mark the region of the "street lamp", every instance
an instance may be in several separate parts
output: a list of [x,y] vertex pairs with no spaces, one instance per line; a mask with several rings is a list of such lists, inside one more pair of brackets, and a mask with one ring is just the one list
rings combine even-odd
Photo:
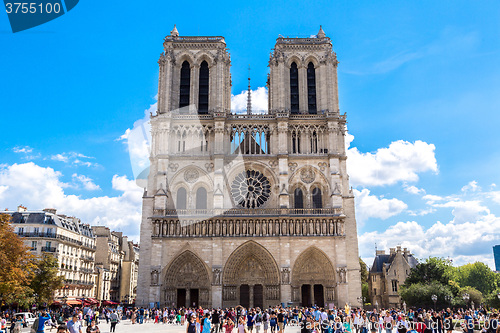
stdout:
[[448,295],[444,295],[446,296],[444,297],[446,302],[450,305],[451,305],[452,296]]
[[462,297],[467,307],[468,304],[468,300],[469,302],[470,297],[468,293],[464,293]]
[[431,297],[431,298],[434,303],[434,308],[436,311],[436,303],[438,298],[437,295],[433,294]]

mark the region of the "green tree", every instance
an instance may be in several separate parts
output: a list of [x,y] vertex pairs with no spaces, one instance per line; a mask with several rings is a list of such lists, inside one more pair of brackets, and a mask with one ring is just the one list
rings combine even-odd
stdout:
[[35,262],[35,257],[30,253],[30,248],[25,245],[20,237],[16,235],[10,222],[10,215],[0,213],[0,303],[17,303],[21,306],[28,306],[32,301],[33,290],[28,286],[34,276],[34,271],[36,267]]
[[31,287],[38,296],[38,304],[46,303],[49,304],[53,301],[54,295],[54,291],[63,287],[64,285],[64,277],[58,275],[58,261],[52,254],[45,254],[37,263],[37,267],[35,271],[35,276],[31,282]]
[[362,296],[365,300],[365,303],[370,303],[369,287],[368,283],[369,275],[368,269],[366,263],[361,259],[363,258],[359,257],[360,268],[361,272],[361,284]]
[[434,307],[434,303],[432,300],[432,294],[437,296],[436,308],[443,308],[447,306],[445,296],[453,296],[449,286],[441,284],[439,281],[434,281],[430,283],[417,282],[410,285],[405,284],[400,290],[400,294],[401,298],[405,301],[408,306],[426,307],[430,308]]
[[409,286],[413,284],[421,283],[423,284],[430,283],[435,281],[443,285],[447,286],[450,280],[453,280],[455,275],[454,268],[449,261],[443,258],[430,257],[422,262],[416,265],[416,267],[411,269],[410,273],[408,277],[405,282],[405,286]]
[[476,262],[474,263],[470,263],[456,268],[455,278],[458,284],[463,288],[468,286],[473,287],[479,291],[484,294],[488,294],[496,290],[497,286],[497,274],[492,271],[487,265],[481,262]]
[[[483,302],[484,298],[482,293],[473,287],[469,286],[465,287],[460,289],[460,290],[454,299],[453,304],[454,306],[458,306],[465,307],[471,306],[471,302],[474,302],[475,306],[476,307],[477,307]],[[463,299],[464,294],[468,294],[469,296],[469,300],[467,301]]]

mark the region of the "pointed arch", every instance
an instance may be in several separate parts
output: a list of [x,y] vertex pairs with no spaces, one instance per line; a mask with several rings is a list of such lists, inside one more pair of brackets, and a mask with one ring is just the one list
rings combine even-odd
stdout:
[[[269,285],[279,285],[280,281],[278,266],[273,256],[266,248],[254,241],[248,241],[233,251],[226,262],[223,273],[223,281],[224,285],[237,285],[245,283],[250,284],[259,283]],[[249,266],[253,267],[251,270]]]
[[335,286],[335,271],[332,263],[326,254],[315,246],[311,246],[302,252],[297,258],[294,263],[292,271],[292,285],[299,287],[304,284],[322,284],[326,286]]

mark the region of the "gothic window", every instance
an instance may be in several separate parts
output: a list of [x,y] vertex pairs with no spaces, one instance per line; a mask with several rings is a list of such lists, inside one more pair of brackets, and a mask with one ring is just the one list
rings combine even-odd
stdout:
[[231,192],[235,201],[240,207],[247,208],[256,208],[261,206],[269,199],[271,191],[271,186],[269,180],[261,172],[253,170],[247,170],[237,175],[233,181],[231,187]]
[[302,209],[304,208],[303,199],[303,192],[300,188],[296,188],[294,192],[294,208],[298,209]]
[[312,191],[312,208],[323,208],[322,205],[322,196],[321,189],[317,187],[314,187]]
[[207,192],[205,188],[201,187],[197,190],[196,195],[196,209],[207,209]]
[[308,100],[308,112],[311,114],[316,114],[317,112],[316,101],[316,88],[315,71],[315,67],[313,63],[309,62],[307,69],[307,78]]
[[182,64],[181,68],[180,77],[180,87],[179,104],[179,108],[181,108],[189,105],[190,95],[190,65],[188,61],[184,61]]
[[314,153],[318,153],[318,136],[316,131],[313,131],[312,135],[311,136],[311,152]]
[[397,292],[398,290],[398,281],[396,280],[392,280],[392,290],[393,292]]
[[177,192],[176,203],[176,209],[186,209],[187,207],[187,192],[185,188],[181,187],[182,188],[179,188]]
[[209,100],[209,69],[207,61],[202,61],[200,68],[199,79],[199,83],[198,114],[208,114]]
[[291,65],[290,70],[290,90],[291,110],[291,114],[295,114],[299,113],[299,101],[298,70],[297,65],[294,61]]

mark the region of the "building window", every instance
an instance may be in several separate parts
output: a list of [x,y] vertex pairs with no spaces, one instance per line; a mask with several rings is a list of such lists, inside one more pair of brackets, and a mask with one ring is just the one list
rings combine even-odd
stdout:
[[19,228],[18,229],[18,235],[23,235],[24,233],[24,229],[25,228],[21,227]]
[[190,99],[190,65],[188,61],[184,61],[182,64],[180,74],[180,84],[179,107],[181,108],[189,105]]
[[35,250],[36,252],[37,248],[37,241],[33,241],[32,240],[31,245],[32,250]]
[[398,281],[396,280],[392,280],[392,291],[394,292],[398,292]]
[[196,195],[196,209],[207,209],[207,192],[205,188],[201,187],[197,190]]
[[290,90],[291,110],[291,114],[295,114],[299,113],[299,101],[298,70],[297,65],[294,61],[291,65],[290,70]]
[[312,191],[312,208],[322,208],[322,196],[321,189],[317,187],[314,187]]
[[376,282],[376,275],[373,275],[372,277],[372,281],[375,282]]
[[176,205],[176,209],[186,209],[187,207],[187,194],[186,189],[181,187],[182,188],[179,188],[177,192]]
[[298,209],[302,209],[304,208],[303,199],[303,192],[300,188],[296,188],[294,192],[294,208]]
[[34,230],[34,234],[37,235],[39,234],[39,227],[35,227]]
[[316,92],[315,71],[315,67],[313,63],[309,62],[307,69],[307,78],[308,100],[308,110],[309,114],[316,114],[317,112],[316,101]]
[[313,131],[311,138],[310,137],[311,143],[311,153],[318,153],[318,136],[316,131]]
[[198,102],[199,104],[198,109],[198,113],[203,114],[208,113],[209,101],[209,69],[207,61],[203,61],[200,66],[199,81],[199,95]]
[[377,290],[378,289],[374,288],[374,295],[377,295]]
[[48,228],[47,231],[47,235],[50,235],[48,236],[52,235],[53,228],[52,230],[52,228]]

